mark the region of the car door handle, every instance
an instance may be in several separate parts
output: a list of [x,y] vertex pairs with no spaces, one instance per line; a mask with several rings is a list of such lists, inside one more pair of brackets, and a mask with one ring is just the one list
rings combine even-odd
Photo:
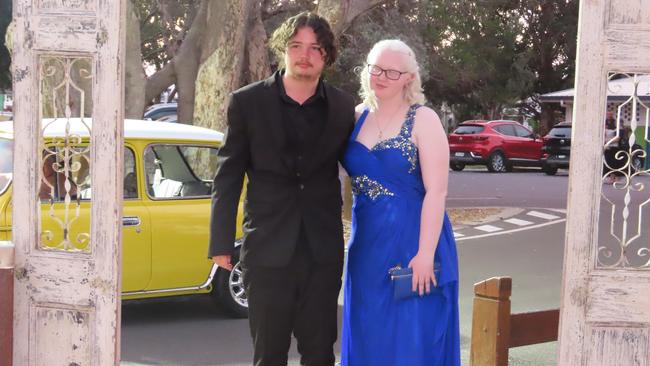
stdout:
[[139,217],[135,216],[126,216],[122,218],[123,226],[139,226],[141,222]]

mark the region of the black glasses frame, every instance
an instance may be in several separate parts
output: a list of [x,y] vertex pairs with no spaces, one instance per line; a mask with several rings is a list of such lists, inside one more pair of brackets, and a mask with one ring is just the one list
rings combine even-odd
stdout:
[[[376,65],[372,64],[367,64],[367,70],[370,75],[377,76],[381,76],[382,72],[385,75],[387,79],[392,80],[399,80],[403,74],[406,74],[410,72],[403,72],[396,70],[388,69],[384,69]],[[374,70],[378,70],[380,72],[373,72]]]

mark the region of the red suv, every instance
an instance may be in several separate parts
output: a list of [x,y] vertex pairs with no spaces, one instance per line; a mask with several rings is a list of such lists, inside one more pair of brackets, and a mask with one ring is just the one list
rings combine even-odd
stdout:
[[452,170],[459,171],[463,170],[466,165],[477,164],[486,165],[490,172],[501,172],[510,171],[513,166],[541,166],[541,151],[543,143],[540,137],[516,121],[500,120],[488,121],[478,120],[464,121],[448,137],[450,152],[450,166]]

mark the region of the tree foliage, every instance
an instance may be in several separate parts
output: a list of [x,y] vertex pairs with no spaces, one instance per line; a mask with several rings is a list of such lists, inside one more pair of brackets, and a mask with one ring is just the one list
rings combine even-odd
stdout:
[[519,107],[520,117],[527,116],[543,122],[543,130],[547,130],[553,122],[552,106],[538,104],[537,95],[570,87],[573,81],[578,17],[578,2],[574,0],[494,0],[486,1],[433,0],[419,2],[417,18],[423,23],[423,35],[432,64],[430,77],[424,85],[428,99],[444,101],[453,107],[457,119],[482,118],[502,118],[504,107]]
[[526,25],[523,34],[523,39],[521,52],[525,54],[528,61],[528,68],[534,72],[533,86],[530,95],[530,99],[520,105],[524,112],[534,114],[536,118],[540,120],[542,132],[548,131],[555,121],[556,112],[560,107],[559,105],[545,104],[539,104],[537,95],[573,87],[574,82],[578,15],[578,0],[570,0],[553,1],[545,0],[520,0],[520,14]]
[[[134,115],[170,85],[176,85],[179,92],[179,121],[199,123],[217,129],[223,128],[223,108],[228,93],[241,85],[264,77],[277,65],[266,50],[267,35],[288,17],[305,10],[315,11],[329,19],[336,33],[340,35],[340,57],[333,67],[326,71],[328,80],[352,93],[358,92],[358,77],[370,47],[379,39],[396,38],[404,40],[414,49],[420,63],[425,94],[434,107],[444,104],[451,106],[458,120],[478,117],[500,118],[505,107],[517,107],[521,114],[541,120],[543,132],[551,126],[559,106],[540,105],[537,98],[540,94],[571,87],[573,82],[578,16],[578,0],[572,0],[260,0],[131,0],[138,27],[127,32],[138,32],[140,37],[129,37],[129,43],[140,44],[141,57],[128,57],[127,86],[136,91],[126,102],[136,105],[130,113]],[[0,89],[10,87],[9,57],[0,45]],[[11,14],[11,0],[0,3],[0,36],[4,33]],[[146,79],[137,70],[143,62],[153,74]]]
[[[514,117],[504,115],[504,111],[516,111],[520,120],[526,117],[544,120],[553,116],[551,105],[540,106],[537,100],[539,94],[571,87],[574,69],[577,17],[577,1],[513,0],[470,1],[448,0],[413,0],[386,3],[359,18],[341,37],[341,56],[333,69],[328,72],[329,79],[351,92],[358,91],[358,73],[372,44],[380,39],[397,38],[404,40],[414,49],[418,57],[427,98],[434,107],[440,107],[443,103],[451,106],[457,119]],[[553,124],[551,119],[546,125]]]
[[153,66],[155,70],[159,70],[174,57],[193,22],[200,4],[200,0],[133,0],[134,10],[139,21],[142,59],[146,64]]
[[453,107],[458,118],[463,119],[478,117],[491,119],[500,117],[502,109],[506,106],[512,105],[532,90],[534,74],[528,67],[527,54],[520,52],[524,26],[518,13],[516,1],[505,0],[485,1],[468,1],[438,0],[429,4],[421,13],[433,24],[428,28],[427,40],[433,65],[431,78],[425,83],[426,95],[433,100],[444,100]]

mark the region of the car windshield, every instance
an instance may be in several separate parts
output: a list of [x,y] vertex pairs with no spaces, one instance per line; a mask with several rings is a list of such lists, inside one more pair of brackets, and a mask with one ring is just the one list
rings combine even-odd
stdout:
[[556,127],[552,128],[548,135],[552,137],[556,137],[569,138],[571,137],[571,126],[562,126],[560,127]]
[[0,138],[0,194],[4,193],[10,184],[12,179],[12,165],[13,163],[12,140]]
[[483,132],[484,128],[483,126],[477,125],[461,125],[453,132],[456,134],[475,134]]

